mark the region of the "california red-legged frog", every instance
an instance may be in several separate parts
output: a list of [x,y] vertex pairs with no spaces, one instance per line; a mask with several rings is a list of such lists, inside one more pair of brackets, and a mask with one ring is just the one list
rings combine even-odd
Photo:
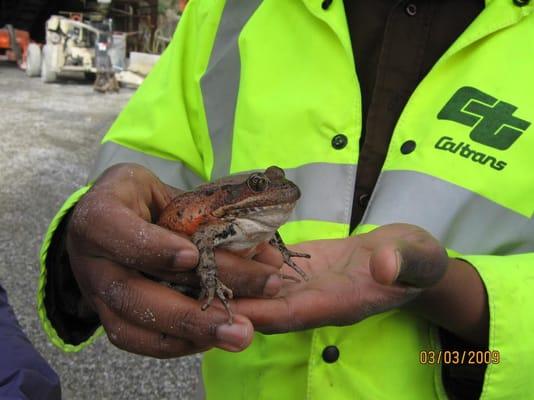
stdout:
[[182,193],[171,201],[161,214],[158,224],[170,230],[188,235],[199,250],[199,263],[197,269],[201,282],[201,299],[207,297],[206,303],[202,305],[203,310],[207,309],[216,294],[226,308],[231,323],[232,315],[227,298],[232,298],[232,291],[219,280],[213,249],[217,247],[223,248],[246,257],[254,256],[257,246],[266,241],[279,249],[286,264],[293,268],[303,279],[307,280],[306,274],[292,261],[290,257],[309,257],[309,255],[293,252],[286,248],[277,230],[283,224],[287,221],[300,196],[300,190],[295,184],[286,178],[283,170],[275,166],[271,166],[264,172],[257,172],[246,176],[227,178],[200,186],[193,191]]

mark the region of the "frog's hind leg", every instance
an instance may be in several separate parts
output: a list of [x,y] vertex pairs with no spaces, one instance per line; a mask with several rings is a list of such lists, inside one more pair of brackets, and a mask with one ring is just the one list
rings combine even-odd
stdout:
[[[288,249],[285,245],[278,231],[276,231],[273,237],[269,242],[270,244],[278,249],[282,255],[283,259],[283,262],[289,266],[294,270],[306,281],[310,280],[309,279],[305,272],[290,258],[293,257],[297,257],[308,258],[312,257],[309,254],[296,252]],[[295,280],[295,278],[284,275],[283,278]]]
[[222,283],[217,274],[217,267],[215,263],[214,248],[217,244],[220,235],[226,237],[230,234],[227,227],[221,226],[215,226],[211,225],[205,229],[200,229],[193,235],[192,240],[199,250],[199,261],[197,269],[197,273],[201,280],[201,291],[199,299],[207,298],[206,302],[202,305],[201,309],[206,310],[211,304],[216,294],[220,300],[228,313],[228,321],[230,325],[233,319],[233,315],[228,300],[233,298],[233,294],[232,290]]

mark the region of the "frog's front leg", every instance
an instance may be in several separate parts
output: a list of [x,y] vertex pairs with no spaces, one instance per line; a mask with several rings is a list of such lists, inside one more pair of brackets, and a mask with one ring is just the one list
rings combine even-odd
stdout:
[[270,244],[278,249],[282,255],[283,259],[283,262],[289,266],[294,270],[306,281],[310,280],[309,279],[305,272],[290,258],[295,257],[310,258],[311,256],[305,253],[299,253],[288,249],[285,245],[278,231],[276,231],[273,237],[269,242]]
[[201,227],[192,237],[193,242],[199,250],[199,261],[197,269],[197,273],[201,280],[201,292],[199,299],[207,297],[207,301],[202,305],[201,309],[206,310],[210,305],[215,295],[215,293],[224,306],[228,314],[229,318],[228,322],[232,325],[233,314],[230,308],[228,300],[232,298],[233,294],[232,290],[222,283],[218,276],[214,253],[214,248],[230,236],[236,234],[232,224],[226,224],[214,225],[212,224],[205,227]]

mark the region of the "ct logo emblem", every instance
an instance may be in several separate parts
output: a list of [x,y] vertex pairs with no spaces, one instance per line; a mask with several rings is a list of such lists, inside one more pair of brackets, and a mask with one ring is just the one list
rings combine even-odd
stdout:
[[466,86],[459,89],[445,105],[441,111],[437,114],[438,119],[451,120],[473,128],[470,133],[470,137],[473,141],[501,150],[506,150],[517,140],[530,125],[531,123],[512,115],[518,108],[510,104],[499,100],[473,87]]

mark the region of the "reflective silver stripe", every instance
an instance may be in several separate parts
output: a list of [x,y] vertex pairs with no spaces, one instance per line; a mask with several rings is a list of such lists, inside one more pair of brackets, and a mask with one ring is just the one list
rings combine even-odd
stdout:
[[145,153],[133,150],[113,142],[109,141],[100,146],[96,162],[89,175],[89,181],[96,179],[102,172],[111,166],[121,163],[135,163],[143,166],[149,169],[165,183],[172,186],[185,190],[189,190],[203,182],[199,177],[188,169],[180,161],[173,161],[149,155]]
[[286,177],[298,185],[301,191],[302,196],[289,220],[318,220],[348,224],[351,216],[356,172],[356,165],[344,164],[314,163],[305,165],[292,169],[285,169]]
[[[356,165],[321,163],[313,163],[290,169],[285,170],[287,178],[296,183],[302,191],[302,197],[289,220],[315,220],[342,223],[348,223],[352,208],[352,200],[354,189]],[[105,142],[100,148],[96,163],[89,176],[89,181],[96,179],[103,171],[113,165],[126,162],[139,164],[147,168],[157,175],[162,181],[172,186],[186,190],[190,190],[203,182],[199,177],[178,161],[172,161],[156,157],[127,148],[114,142]],[[253,171],[245,171],[238,174],[247,174]]]
[[238,37],[244,25],[261,3],[261,0],[227,0],[221,18],[207,70],[201,80],[201,88],[208,127],[214,154],[214,161],[212,179],[227,176],[230,171],[230,164],[232,153],[232,143],[234,123],[241,68],[238,46]]
[[534,251],[534,220],[517,213],[488,199],[459,186],[422,173],[410,171],[386,171],[380,177],[362,222],[377,225],[399,222],[414,224],[422,227],[430,232],[447,247],[465,254],[492,254],[501,255]]

